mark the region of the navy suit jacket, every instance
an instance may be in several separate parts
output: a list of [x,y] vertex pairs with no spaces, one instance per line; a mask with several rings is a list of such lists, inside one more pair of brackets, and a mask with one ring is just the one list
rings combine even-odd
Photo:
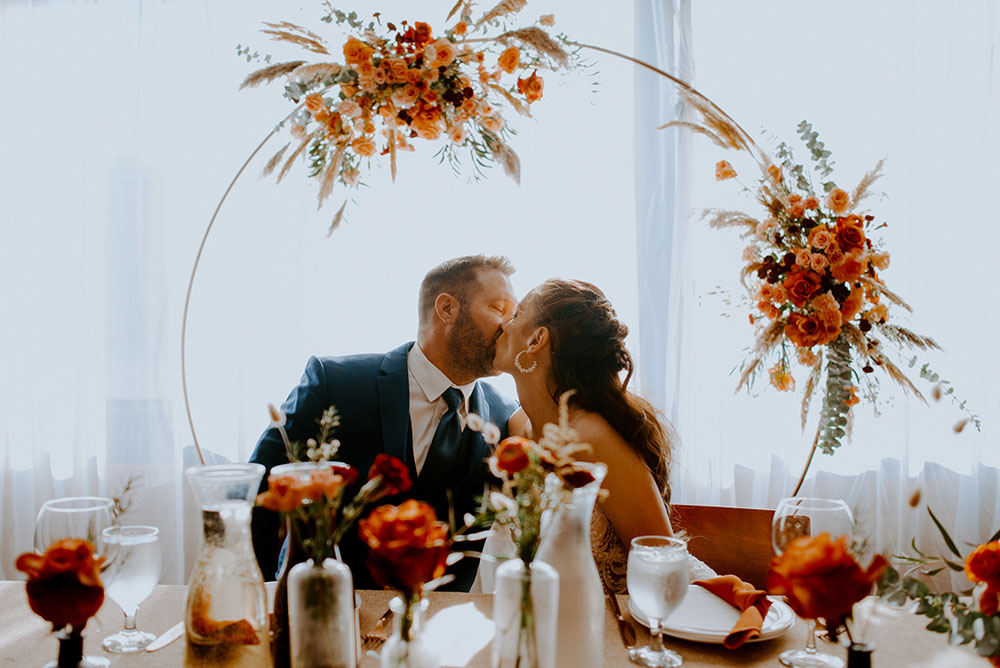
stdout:
[[[476,511],[475,500],[492,478],[485,463],[490,450],[479,433],[465,430],[458,457],[435,470],[424,469],[418,477],[414,468],[409,417],[409,387],[407,356],[413,341],[384,354],[371,354],[336,357],[310,358],[301,381],[291,392],[282,407],[287,417],[285,428],[290,441],[303,441],[317,435],[319,417],[330,405],[335,405],[341,417],[340,426],[334,435],[342,443],[336,458],[356,468],[360,478],[347,493],[351,497],[365,480],[377,454],[384,453],[397,457],[408,465],[415,486],[407,493],[385,499],[383,503],[399,503],[408,498],[415,498],[433,505],[439,519],[448,520],[447,490],[451,491],[456,521],[461,525],[463,514]],[[253,545],[262,571],[269,580],[276,571],[280,546],[278,531],[280,521],[277,513],[255,507],[252,519]],[[470,398],[469,409],[500,428],[503,437],[507,436],[507,423],[518,404],[500,395],[490,384],[477,383]],[[343,539],[340,546],[342,558],[351,567],[355,587],[359,589],[378,588],[365,565],[365,548],[354,527]],[[272,467],[287,462],[285,448],[277,428],[269,427],[259,440],[250,461],[263,464],[269,472]],[[477,559],[465,558],[449,569],[457,578],[448,588],[466,592],[472,585],[478,565]],[[478,550],[481,546],[468,542],[463,549]],[[268,489],[266,473],[260,491]]]

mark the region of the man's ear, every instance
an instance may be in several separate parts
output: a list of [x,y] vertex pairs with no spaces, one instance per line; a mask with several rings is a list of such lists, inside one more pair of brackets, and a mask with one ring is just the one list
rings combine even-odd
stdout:
[[527,351],[534,354],[544,349],[548,348],[550,344],[550,339],[548,327],[542,326],[534,330],[528,340],[526,346]]
[[435,315],[444,325],[453,325],[458,316],[461,305],[458,299],[447,293],[440,293],[436,299],[434,305],[434,311]]

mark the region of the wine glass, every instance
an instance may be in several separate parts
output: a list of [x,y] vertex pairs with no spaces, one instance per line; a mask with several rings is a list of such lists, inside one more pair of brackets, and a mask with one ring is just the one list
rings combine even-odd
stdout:
[[[101,497],[66,497],[48,501],[43,504],[36,519],[34,538],[35,551],[40,554],[45,552],[52,544],[61,539],[72,538],[86,540],[93,546],[95,559],[104,555],[105,548],[103,530],[114,525],[115,519],[113,511],[114,502],[110,499]],[[105,657],[86,655],[80,665],[90,668],[108,668],[111,664]]]
[[157,528],[149,526],[113,526],[104,530],[103,535],[108,565],[103,575],[107,595],[119,605],[124,613],[124,630],[105,638],[102,645],[105,650],[115,653],[130,653],[139,651],[156,639],[154,634],[137,630],[135,621],[139,605],[148,597],[159,580],[161,568],[161,553]]
[[635,663],[653,668],[673,668],[682,664],[682,656],[665,648],[662,639],[662,626],[669,616],[681,603],[687,591],[689,583],[687,550],[684,542],[672,537],[658,536],[641,536],[632,539],[627,566],[627,586],[630,597],[640,612],[647,617],[654,641],[651,645],[634,648],[629,651],[629,657]]
[[[853,533],[854,519],[849,507],[841,500],[801,497],[792,497],[780,501],[774,515],[772,523],[772,545],[776,554],[780,555],[791,541],[801,537],[806,537],[827,533],[832,537],[849,536]],[[841,668],[844,664],[840,658],[816,651],[815,620],[806,619],[807,632],[806,647],[801,649],[787,650],[778,656],[782,664],[799,668]]]

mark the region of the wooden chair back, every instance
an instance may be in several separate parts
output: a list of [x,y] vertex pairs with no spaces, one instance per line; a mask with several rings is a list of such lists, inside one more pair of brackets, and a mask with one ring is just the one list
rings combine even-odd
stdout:
[[689,552],[704,562],[721,575],[733,574],[761,589],[765,588],[766,575],[773,552],[771,541],[771,526],[774,510],[767,509],[677,504],[671,506],[671,518],[675,533],[682,531],[687,535]]

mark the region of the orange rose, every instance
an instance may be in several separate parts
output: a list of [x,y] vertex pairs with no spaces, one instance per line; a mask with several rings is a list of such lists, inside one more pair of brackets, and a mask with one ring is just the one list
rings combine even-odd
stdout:
[[458,35],[463,35],[467,33],[467,24],[464,22],[459,22],[453,27],[453,32]]
[[826,257],[823,254],[815,253],[810,256],[809,268],[818,273],[823,273],[829,264],[829,263]]
[[303,476],[299,483],[302,495],[311,501],[318,501],[325,497],[329,499],[337,498],[346,484],[344,478],[337,474],[335,469],[331,467],[320,467],[309,471],[307,476]]
[[787,290],[780,285],[776,285],[772,287],[771,297],[772,301],[776,304],[781,305],[787,301],[788,297]]
[[808,243],[811,247],[816,248],[821,250],[827,248],[834,237],[826,226],[821,225],[813,228],[809,234]]
[[455,60],[456,52],[454,45],[447,38],[441,38],[428,47],[433,55],[429,67],[434,68],[445,67],[451,64]]
[[883,304],[879,304],[870,309],[865,315],[865,318],[872,323],[884,324],[888,318],[888,310],[887,306]]
[[519,78],[517,82],[517,90],[525,96],[529,104],[542,98],[544,82],[542,78],[538,76],[535,70],[529,78],[523,79]]
[[413,38],[415,43],[419,45],[430,41],[432,36],[432,30],[428,23],[421,22],[415,22],[413,30],[414,30]]
[[789,273],[786,277],[782,285],[787,290],[789,298],[796,307],[802,308],[811,297],[819,291],[821,284],[821,277],[817,274],[811,271],[801,271],[797,270]]
[[58,630],[68,625],[79,631],[100,608],[104,599],[104,589],[99,574],[104,558],[94,559],[92,546],[87,541],[76,539],[62,539],[52,544],[43,555],[24,553],[18,557],[15,564],[17,569],[28,575],[26,590],[29,606],[34,612],[53,625],[53,630]]
[[823,311],[818,314],[819,319],[824,329],[828,334],[835,331],[839,333],[841,327],[843,323],[842,314],[836,310],[829,310],[827,311]]
[[399,59],[393,59],[390,64],[390,72],[395,82],[404,83],[409,82],[409,68],[405,60]]
[[343,49],[346,64],[358,64],[370,60],[374,50],[367,44],[352,36],[345,42]]
[[369,137],[363,136],[354,140],[351,144],[352,147],[357,154],[363,157],[369,157],[375,154],[376,150],[376,146],[374,141]]
[[795,387],[795,381],[783,363],[779,362],[769,370],[770,382],[778,391],[794,391]]
[[828,207],[835,213],[842,213],[847,209],[850,199],[848,193],[840,188],[834,188],[828,195],[826,202]]
[[1000,541],[993,541],[979,546],[968,555],[965,560],[965,574],[970,581],[978,583],[983,582],[995,589],[1000,589]]
[[859,253],[849,253],[839,262],[835,262],[831,258],[831,273],[834,278],[839,281],[850,282],[856,281],[867,269],[868,260]]
[[807,210],[814,210],[818,208],[819,203],[817,198],[813,196],[808,196],[804,201],[804,208]]
[[772,303],[765,301],[759,301],[757,307],[763,315],[773,320],[780,316],[780,312]]
[[502,70],[509,74],[513,73],[518,67],[520,63],[520,51],[516,46],[512,46],[503,51],[498,60],[497,65]]
[[851,613],[852,606],[870,593],[873,585],[888,567],[888,563],[882,555],[877,555],[867,569],[862,569],[847,549],[847,538],[843,537],[833,540],[827,533],[816,536],[798,538],[791,542],[782,554],[772,560],[766,581],[769,594],[786,596],[789,604],[799,616],[811,619],[823,618],[828,625],[837,625]]
[[784,328],[784,334],[795,346],[808,348],[818,344],[822,345],[834,339],[839,334],[839,330],[829,330],[819,316],[806,316],[796,313],[791,313],[788,317],[788,321]]
[[849,253],[853,250],[862,250],[865,245],[865,236],[863,228],[863,222],[861,218],[855,215],[843,217],[837,219],[835,234],[839,248],[845,253]]
[[495,460],[495,469],[510,475],[517,474],[529,465],[530,461],[528,453],[532,450],[531,440],[515,436],[506,438],[500,443],[494,456]]
[[715,179],[718,181],[725,180],[736,177],[737,175],[736,171],[728,161],[722,160],[715,165]]
[[369,472],[369,481],[377,476],[381,476],[386,487],[385,494],[390,496],[408,491],[412,484],[407,466],[397,458],[389,455],[378,454]]
[[804,206],[802,202],[796,202],[798,203],[791,204],[789,208],[789,212],[791,216],[796,218],[800,218],[804,216],[805,210]]
[[860,309],[863,302],[862,290],[854,289],[844,301],[841,308],[841,315],[844,322],[849,322],[857,313]]
[[327,107],[321,95],[313,93],[306,96],[305,103],[306,109],[314,114]]
[[411,597],[419,592],[423,584],[444,575],[449,548],[448,525],[444,522],[437,521],[433,508],[426,503],[410,499],[398,506],[386,505],[378,507],[359,523],[359,534],[369,548],[368,567],[374,578],[381,586],[394,588]]
[[807,248],[798,248],[794,250],[795,262],[798,266],[805,268],[809,267],[811,263],[812,254]]

